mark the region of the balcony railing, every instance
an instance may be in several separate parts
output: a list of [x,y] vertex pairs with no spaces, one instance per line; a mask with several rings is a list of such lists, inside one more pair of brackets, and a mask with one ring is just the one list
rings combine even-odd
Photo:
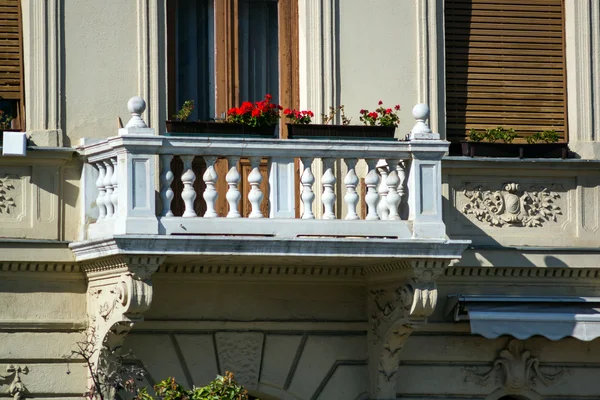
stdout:
[[[425,126],[428,111],[427,106],[421,105],[412,110],[417,122],[407,141],[291,140],[211,137],[157,136],[152,129],[147,128],[139,116],[143,108],[130,107],[133,116],[127,127],[119,130],[120,135],[81,146],[79,150],[85,158],[88,182],[84,183],[86,203],[85,211],[87,220],[83,240],[119,235],[231,235],[291,238],[298,237],[348,237],[410,239],[447,239],[441,213],[441,159],[449,146]],[[219,216],[216,207],[218,197],[224,194],[229,208],[225,216]],[[357,166],[360,160],[365,162],[364,190],[360,190]],[[183,166],[177,186],[173,166],[173,158],[179,158]],[[227,160],[227,172],[219,174],[214,166],[219,159]],[[193,163],[201,158],[205,164],[201,177],[194,172]],[[199,216],[194,206],[195,199],[203,199],[203,213]],[[249,210],[245,218],[239,204],[244,195]],[[313,169],[320,162],[322,175],[316,177]],[[248,160],[249,168],[240,168],[240,159]],[[299,167],[299,179],[295,177],[294,159]],[[240,188],[242,181],[247,183],[247,196]],[[260,172],[261,163],[266,166],[266,176]],[[219,194],[218,186],[226,188],[226,193]],[[315,202],[317,192],[321,194],[319,204]],[[268,212],[260,204],[268,201]],[[300,207],[298,215],[295,209],[296,201]],[[362,205],[364,219],[358,214]],[[181,209],[178,213],[174,204],[179,204]],[[342,161],[346,168],[339,168]]]

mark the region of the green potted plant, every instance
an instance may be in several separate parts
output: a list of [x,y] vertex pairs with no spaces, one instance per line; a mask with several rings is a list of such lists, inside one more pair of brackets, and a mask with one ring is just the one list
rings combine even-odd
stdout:
[[548,130],[534,134],[525,138],[526,143],[521,142],[517,143],[513,143],[517,137],[515,130],[511,128],[507,129],[502,127],[498,127],[480,131],[474,129],[470,129],[468,141],[461,141],[462,152],[463,156],[476,157],[476,156],[499,157],[540,158],[566,158],[568,151],[567,143],[558,143],[559,139],[559,135],[553,130]]
[[276,128],[280,118],[280,111],[282,107],[271,102],[273,96],[266,94],[263,100],[255,102],[245,102],[239,107],[234,107],[229,109],[224,120],[218,121],[188,121],[194,107],[194,102],[190,100],[185,101],[181,109],[173,116],[173,120],[166,121],[167,136],[190,135],[209,136],[228,136],[233,135],[240,136],[277,137],[277,132]]
[[0,109],[0,145],[2,145],[3,137],[3,132],[6,131],[11,131],[11,123],[13,119],[14,118],[7,113]]
[[[351,119],[346,117],[343,104],[337,108],[331,106],[328,114],[322,114],[322,124],[311,124],[313,115],[312,111],[301,111],[288,109],[284,110],[284,114],[289,121],[287,124],[288,132],[288,138],[292,139],[297,138],[330,139],[334,138],[338,139],[353,140],[394,140],[394,136],[395,130],[399,122],[398,112],[401,105],[397,105],[393,108],[385,108],[380,100],[376,111],[360,110],[360,120],[364,125],[350,125]],[[341,125],[330,124],[339,112],[342,121]]]
[[173,377],[160,382],[154,386],[156,397],[149,394],[145,388],[139,389],[134,399],[137,400],[153,400],[157,399],[170,400],[214,400],[218,399],[229,400],[249,400],[250,398],[248,391],[234,380],[234,375],[230,372],[226,372],[225,376],[218,376],[206,386],[195,388],[188,390],[181,386]]

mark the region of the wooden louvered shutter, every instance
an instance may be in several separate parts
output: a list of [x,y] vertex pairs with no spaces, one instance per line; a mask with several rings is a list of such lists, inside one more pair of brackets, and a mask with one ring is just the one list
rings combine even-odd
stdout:
[[447,138],[454,142],[464,139],[471,127],[480,130],[501,126],[515,129],[521,138],[546,130],[555,130],[563,141],[567,141],[566,116],[566,84],[564,50],[564,0],[445,0]]
[[21,15],[20,0],[0,0],[0,100],[10,100],[14,101],[13,108],[16,115],[15,121],[17,126],[23,128],[24,105],[23,96],[23,79],[21,23]]

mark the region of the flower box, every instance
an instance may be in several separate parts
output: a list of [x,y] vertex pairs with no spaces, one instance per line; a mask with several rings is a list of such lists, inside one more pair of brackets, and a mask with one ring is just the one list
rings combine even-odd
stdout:
[[530,158],[568,158],[568,143],[542,143],[526,144],[504,143],[475,142],[461,141],[462,155],[470,157],[496,157],[503,158],[507,157]]
[[379,126],[357,125],[334,125],[312,124],[287,124],[288,134],[288,139],[331,139],[354,140],[395,140],[394,136],[396,128],[392,126],[388,127]]
[[180,121],[168,120],[166,123],[166,136],[234,136],[238,137],[243,136],[248,136],[268,138],[278,138],[277,126],[253,127],[247,125],[224,122],[185,121]]

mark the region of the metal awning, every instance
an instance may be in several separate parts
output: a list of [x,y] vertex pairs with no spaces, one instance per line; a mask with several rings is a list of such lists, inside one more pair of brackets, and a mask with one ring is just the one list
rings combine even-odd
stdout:
[[536,335],[543,336],[551,340],[559,340],[566,337],[573,337],[583,341],[590,341],[600,336],[600,297],[556,297],[478,296],[455,295],[449,296],[447,310],[453,312],[455,321],[469,319],[472,333],[481,335],[492,340],[502,335],[509,335],[522,340]]

